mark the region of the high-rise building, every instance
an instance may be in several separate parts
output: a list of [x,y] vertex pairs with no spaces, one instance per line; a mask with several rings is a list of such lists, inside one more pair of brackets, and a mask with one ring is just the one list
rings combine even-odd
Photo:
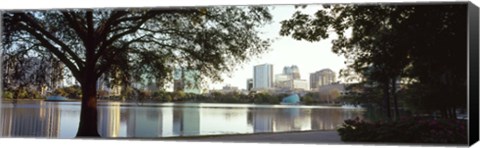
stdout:
[[310,76],[310,87],[312,90],[315,89],[319,88],[321,86],[328,85],[333,83],[337,80],[335,80],[336,76],[334,72],[330,69],[326,68],[328,69],[323,69],[314,73],[311,73]]
[[276,85],[277,88],[293,90],[309,90],[308,84],[307,80],[297,80],[291,79],[293,80],[282,81],[277,83]]
[[248,92],[249,91],[253,88],[253,80],[254,79],[251,78],[247,79],[247,88],[246,86]]
[[200,85],[197,78],[199,77],[199,71],[189,70],[176,69],[174,72],[174,91],[182,91],[188,93],[192,93],[199,94],[201,93],[201,89],[199,85]]
[[290,66],[289,68],[289,66],[285,66],[283,70],[283,74],[288,76],[290,78],[288,79],[292,79],[296,80],[301,78],[300,75],[298,66],[294,65]]
[[254,70],[253,87],[255,89],[268,89],[273,87],[273,65],[271,64],[264,64],[260,65],[254,66]]

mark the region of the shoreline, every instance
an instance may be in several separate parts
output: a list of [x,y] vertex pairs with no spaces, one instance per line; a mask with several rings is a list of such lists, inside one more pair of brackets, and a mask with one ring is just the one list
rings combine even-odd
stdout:
[[[344,105],[334,104],[308,104],[288,105],[283,105],[279,103],[278,104],[260,103],[238,103],[218,102],[145,102],[125,101],[105,100],[98,100],[99,105],[107,105],[105,104],[100,104],[103,103],[120,103],[135,104],[139,106],[143,106],[147,107],[152,105],[149,104],[162,104],[159,106],[163,105],[174,104],[215,104],[221,105],[222,104],[235,105],[268,105],[289,106],[314,106],[335,107],[341,107]],[[75,102],[79,103],[82,101],[77,99],[54,101],[50,101],[43,99],[20,99],[16,100],[17,103],[22,102],[33,102],[37,101],[46,102],[70,102],[68,103]],[[15,99],[1,99],[1,102],[9,103],[13,103]]]
[[336,144],[344,143],[340,138],[336,130],[308,130],[306,131],[296,131],[274,132],[246,133],[234,134],[203,135],[187,136],[161,137],[119,137],[101,138],[108,140],[145,140],[176,141],[181,142],[185,141],[206,142],[248,142],[271,143],[315,143],[319,144],[323,143]]

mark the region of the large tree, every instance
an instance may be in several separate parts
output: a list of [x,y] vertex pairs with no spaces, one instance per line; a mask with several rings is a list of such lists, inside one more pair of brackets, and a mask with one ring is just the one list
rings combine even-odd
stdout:
[[221,80],[221,73],[233,71],[234,66],[247,60],[267,50],[270,44],[270,40],[260,38],[256,29],[271,20],[271,16],[267,8],[261,7],[209,7],[207,8],[161,8],[155,9],[143,8],[121,9],[86,9],[64,10],[38,10],[3,13],[5,38],[3,40],[5,52],[18,52],[24,50],[35,51],[31,56],[53,55],[57,60],[62,62],[81,85],[82,95],[80,121],[77,137],[84,136],[99,136],[97,129],[97,80],[103,76],[129,84],[137,81],[153,79],[159,86],[172,79],[172,71],[177,68],[193,70],[201,73],[200,79]]
[[[404,5],[383,4],[371,5],[327,5],[312,16],[298,11],[291,18],[282,22],[281,35],[288,36],[298,40],[317,41],[328,38],[331,29],[339,36],[333,42],[332,52],[346,56],[348,69],[368,81],[372,81],[383,90],[384,99],[383,103],[387,117],[391,118],[390,107],[390,98],[394,99],[395,115],[399,114],[396,92],[397,81],[403,78],[413,79],[416,84],[423,86],[423,93],[429,95],[417,94],[417,99],[427,100],[423,107],[430,108],[444,112],[451,111],[456,107],[465,106],[464,100],[466,92],[466,44],[466,3],[462,4]],[[351,34],[347,34],[351,28]]]

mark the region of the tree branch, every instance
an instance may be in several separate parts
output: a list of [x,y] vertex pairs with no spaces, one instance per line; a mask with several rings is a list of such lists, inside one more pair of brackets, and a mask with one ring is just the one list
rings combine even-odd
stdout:
[[56,44],[60,45],[60,47],[70,55],[77,64],[79,67],[79,69],[81,69],[84,63],[83,62],[67,45],[47,31],[41,26],[40,27],[39,23],[34,20],[31,16],[24,14],[18,14],[22,17],[25,18],[27,24],[38,30],[41,33],[49,39],[56,43]]
[[48,49],[49,50],[66,65],[71,71],[75,78],[76,76],[77,80],[83,80],[79,71],[75,65],[59,50],[54,46],[46,39],[45,39],[43,35],[35,31],[35,29],[30,28],[27,26],[22,26],[22,28],[23,28],[32,35],[39,41],[40,41],[41,46],[42,46]]
[[73,13],[71,15],[69,12],[65,11],[61,11],[64,16],[65,17],[67,21],[69,26],[74,29],[76,33],[79,37],[81,40],[85,42],[87,38],[86,35],[87,32],[86,31],[80,24],[82,23],[76,20],[77,19]]

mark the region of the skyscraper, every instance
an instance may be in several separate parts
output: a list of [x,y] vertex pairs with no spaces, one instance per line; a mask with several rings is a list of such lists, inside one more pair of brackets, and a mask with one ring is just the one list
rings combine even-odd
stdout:
[[255,89],[265,89],[272,88],[273,86],[273,65],[271,64],[264,64],[260,65],[254,66],[254,70],[253,87]]
[[192,93],[199,94],[201,93],[200,83],[197,78],[198,78],[200,74],[199,71],[192,70],[176,69],[174,72],[174,77],[173,75],[174,81],[174,91],[182,91],[188,93]]
[[253,80],[254,79],[250,78],[248,79],[247,80],[247,90],[250,91],[253,87]]
[[283,74],[288,76],[291,79],[296,80],[300,79],[300,75],[298,66],[294,65],[290,66],[289,68],[289,66],[285,66],[283,70]]
[[327,68],[328,69],[323,69],[314,73],[311,73],[310,76],[310,86],[311,90],[319,88],[321,86],[328,85],[333,83],[337,80],[335,80],[336,75],[335,74],[332,70]]

